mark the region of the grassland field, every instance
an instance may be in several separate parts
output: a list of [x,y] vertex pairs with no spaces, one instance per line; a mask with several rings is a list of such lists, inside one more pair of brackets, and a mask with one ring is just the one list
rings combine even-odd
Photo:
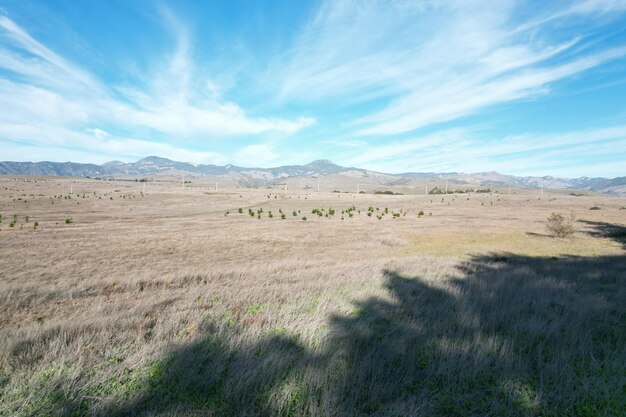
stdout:
[[[511,193],[428,195],[382,195],[274,189],[222,188],[217,191],[207,184],[144,183],[67,178],[3,176],[0,185],[0,416],[164,415],[221,416],[626,416],[626,198],[598,195],[574,196],[561,192],[516,189]],[[575,234],[556,239],[546,231],[545,220],[553,211],[574,219]]]

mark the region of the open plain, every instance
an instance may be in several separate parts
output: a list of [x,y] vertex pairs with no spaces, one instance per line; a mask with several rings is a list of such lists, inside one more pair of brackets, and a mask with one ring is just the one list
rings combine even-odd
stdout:
[[[575,196],[565,192],[526,190],[438,195],[377,195],[308,190],[217,188],[199,183],[111,181],[65,178],[4,176],[0,180],[0,415],[263,415],[306,416],[551,415],[614,416],[626,414],[626,199],[599,195]],[[553,211],[574,219],[575,233],[562,239],[547,233],[545,220]]]

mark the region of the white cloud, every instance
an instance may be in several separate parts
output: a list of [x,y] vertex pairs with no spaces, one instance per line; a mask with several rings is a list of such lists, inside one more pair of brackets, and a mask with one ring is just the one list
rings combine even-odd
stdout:
[[163,155],[175,160],[198,163],[208,163],[221,164],[226,163],[226,159],[217,152],[203,151],[194,151],[176,147],[165,143],[159,143],[131,138],[114,136],[96,128],[84,133],[58,126],[39,126],[31,124],[16,124],[0,123],[0,138],[8,138],[26,147],[35,147],[52,150],[56,149],[55,153],[62,149],[72,152],[78,150],[88,150],[94,154],[105,156],[107,160],[114,159],[128,160],[141,158],[147,155]]
[[[190,59],[191,41],[182,24],[170,13],[163,11],[163,19],[177,40],[175,51],[147,78],[141,88],[120,87],[110,88],[88,71],[73,64],[30,36],[26,31],[6,16],[0,15],[0,67],[7,75],[0,75],[0,122],[6,127],[13,125],[29,125],[41,132],[49,127],[77,132],[67,137],[78,137],[93,125],[110,126],[123,130],[149,132],[184,140],[208,139],[229,135],[235,136],[277,132],[291,134],[315,123],[314,119],[307,117],[288,119],[273,117],[251,117],[235,103],[219,99],[218,86],[197,81],[208,79]],[[5,139],[18,140],[8,135],[15,129],[3,129]],[[149,147],[150,141],[138,141]],[[101,139],[102,135],[91,132]]]
[[[519,19],[519,8],[529,6],[514,0],[494,2],[459,0],[432,2],[370,2],[326,1],[294,43],[293,48],[272,67],[269,78],[277,84],[280,98],[286,101],[318,102],[331,99],[337,102],[360,102],[383,98],[382,105],[348,124],[360,135],[392,135],[473,114],[489,106],[547,93],[554,83],[626,55],[626,48],[607,49],[591,55],[585,49],[584,30],[579,37],[554,41],[554,31],[546,29],[547,22],[576,14],[579,18],[591,20],[604,16],[609,12],[624,11],[624,1],[604,2],[597,1],[571,2],[560,10],[547,12],[530,23]],[[575,48],[578,57],[570,58]],[[570,22],[560,22],[565,28]]]
[[87,128],[86,131],[93,134],[96,138],[103,139],[104,139],[110,136],[111,135],[107,132],[101,129],[97,128]]
[[[494,170],[509,174],[564,175],[578,176],[582,175],[599,176],[623,175],[612,162],[603,167],[600,163],[593,167],[581,166],[580,162],[573,163],[569,161],[579,161],[581,156],[603,160],[626,159],[626,124],[611,127],[553,134],[534,134],[516,135],[495,139],[484,136],[484,132],[467,129],[455,129],[443,131],[423,137],[409,139],[381,145],[371,145],[363,148],[357,153],[348,153],[341,155],[342,164],[360,166],[376,170],[395,173],[412,171],[421,172],[434,171],[438,172],[451,171],[476,172]],[[582,169],[589,170],[585,174]]]

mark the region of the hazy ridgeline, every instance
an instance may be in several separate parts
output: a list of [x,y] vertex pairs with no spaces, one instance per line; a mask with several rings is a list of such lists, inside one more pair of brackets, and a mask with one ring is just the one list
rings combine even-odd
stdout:
[[[98,415],[389,416],[544,415],[617,416],[626,414],[626,215],[624,199],[550,194],[539,200],[537,194],[434,196],[343,195],[231,189],[217,194],[198,187],[153,186],[142,195],[140,185],[91,181],[74,181],[72,193],[59,182],[4,179],[0,186],[0,286],[0,415]],[[553,211],[575,216],[575,233],[565,239],[547,236],[544,222]],[[312,213],[313,209],[333,207],[336,213],[328,217]],[[367,215],[368,207],[390,212],[381,219]],[[248,209],[263,209],[261,219],[248,215]],[[340,214],[355,206],[353,217]]]

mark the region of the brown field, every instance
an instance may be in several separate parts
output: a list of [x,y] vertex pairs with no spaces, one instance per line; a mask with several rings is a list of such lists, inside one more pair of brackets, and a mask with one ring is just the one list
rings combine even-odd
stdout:
[[[626,198],[596,195],[575,197],[566,193],[514,190],[513,194],[385,195],[227,188],[215,192],[204,184],[148,183],[143,195],[141,182],[0,176],[0,415],[62,415],[427,416],[626,415]],[[545,221],[552,211],[575,217],[575,233],[565,239],[547,234]],[[310,210],[333,207],[335,216],[319,217]],[[247,209],[264,209],[260,219],[250,216]],[[353,206],[352,217],[342,212]]]

